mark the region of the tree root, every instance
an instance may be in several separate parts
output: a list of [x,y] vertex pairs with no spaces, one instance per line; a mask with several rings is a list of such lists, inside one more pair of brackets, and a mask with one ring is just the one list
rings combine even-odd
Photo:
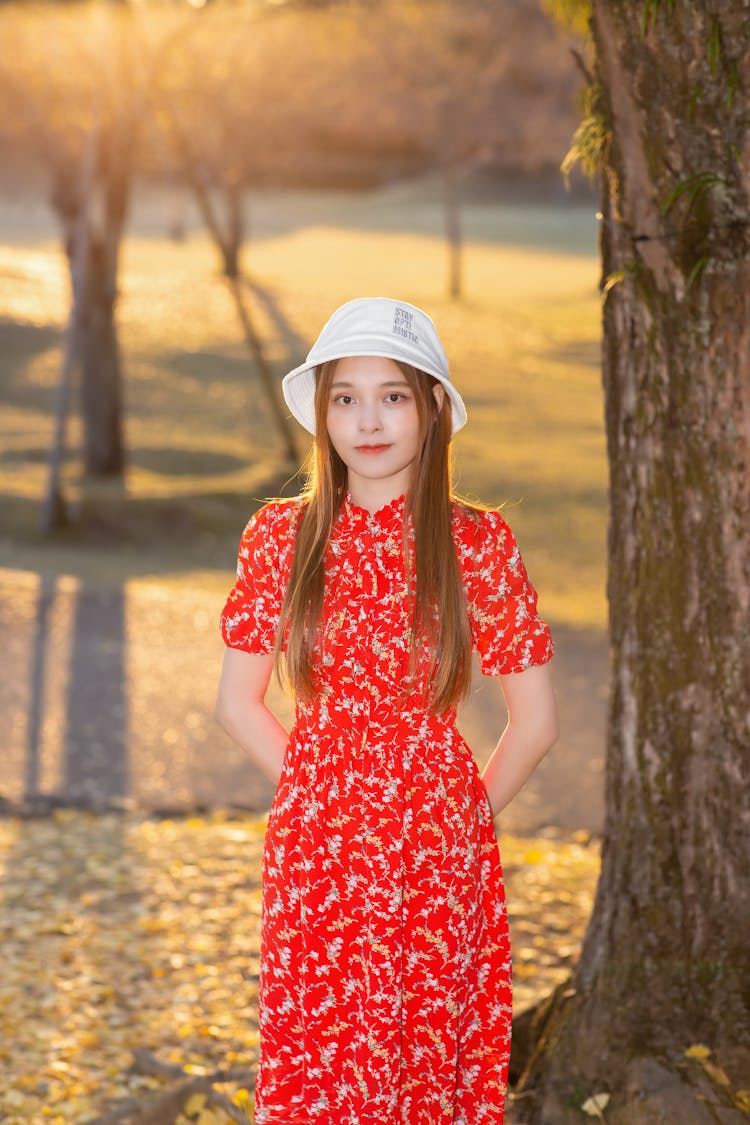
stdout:
[[[750,1117],[750,1095],[742,1078],[750,1072],[750,1048],[716,1044],[691,1051],[690,1043],[681,1043],[677,1029],[674,1046],[657,1049],[643,1043],[623,1043],[613,1017],[607,1023],[591,1001],[566,982],[515,1022],[508,1111],[519,1125],[580,1125],[585,1115],[611,1125],[745,1125]],[[591,1109],[594,1100],[600,1101],[601,1110]]]

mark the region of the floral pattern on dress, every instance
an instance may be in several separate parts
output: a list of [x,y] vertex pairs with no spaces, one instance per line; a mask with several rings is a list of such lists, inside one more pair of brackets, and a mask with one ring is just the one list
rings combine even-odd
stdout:
[[[269,813],[263,853],[259,1003],[260,1039],[255,1116],[258,1125],[501,1125],[504,1115],[511,1032],[511,958],[501,862],[487,795],[471,751],[456,727],[456,708],[434,715],[427,709],[428,683],[417,684],[405,702],[401,689],[407,678],[410,592],[403,559],[404,496],[371,514],[346,496],[327,549],[325,598],[316,655],[317,694],[313,701],[298,700],[278,786]],[[536,614],[536,598],[511,531],[499,513],[473,510],[454,502],[453,533],[482,671],[505,675],[551,659],[552,643],[548,627]],[[271,653],[290,568],[302,502],[277,499],[256,512],[241,535],[235,582],[221,614],[221,632],[226,645],[256,653]]]

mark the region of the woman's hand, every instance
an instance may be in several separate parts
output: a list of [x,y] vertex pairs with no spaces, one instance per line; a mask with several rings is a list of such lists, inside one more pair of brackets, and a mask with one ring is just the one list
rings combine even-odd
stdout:
[[556,703],[549,662],[533,666],[521,672],[499,677],[508,712],[508,722],[495,750],[481,774],[487,793],[493,817],[497,816],[523,786],[543,757],[557,739],[559,733]]
[[273,655],[250,654],[244,650],[225,648],[214,714],[214,718],[233,739],[248,752],[258,767],[277,785],[280,777],[289,735],[265,705],[264,701],[273,668]]

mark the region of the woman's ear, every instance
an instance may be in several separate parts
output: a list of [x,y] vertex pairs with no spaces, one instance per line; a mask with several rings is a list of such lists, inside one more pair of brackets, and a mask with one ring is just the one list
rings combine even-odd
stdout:
[[439,413],[443,405],[445,397],[445,389],[441,383],[437,382],[431,387],[436,400],[438,413]]

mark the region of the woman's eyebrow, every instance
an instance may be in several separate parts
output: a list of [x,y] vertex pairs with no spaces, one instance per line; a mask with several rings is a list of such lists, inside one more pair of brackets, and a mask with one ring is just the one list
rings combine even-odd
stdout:
[[[391,387],[408,387],[406,380],[389,380],[377,384],[380,388]],[[331,389],[336,388],[350,388],[354,386],[351,382],[339,380],[334,380],[331,385]]]

